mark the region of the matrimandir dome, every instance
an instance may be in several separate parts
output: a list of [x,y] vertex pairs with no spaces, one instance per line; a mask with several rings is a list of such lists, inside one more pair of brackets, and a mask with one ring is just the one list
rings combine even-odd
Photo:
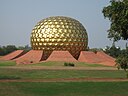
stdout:
[[43,50],[43,54],[44,58],[42,59],[46,60],[52,52],[53,51],[69,51],[74,58],[78,59],[79,56],[81,51],[85,51],[87,49],[88,43],[88,36],[86,30],[82,24],[78,21],[72,18],[61,16],[55,16],[53,17],[49,17],[45,19],[42,20],[36,24],[32,31],[30,39],[31,41],[31,45],[33,50]]

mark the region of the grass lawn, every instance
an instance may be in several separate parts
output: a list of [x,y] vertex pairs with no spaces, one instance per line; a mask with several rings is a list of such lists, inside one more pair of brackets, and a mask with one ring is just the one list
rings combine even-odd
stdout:
[[53,82],[55,83],[51,82],[48,83],[44,82],[34,82],[36,83],[28,82],[14,82],[12,83],[0,83],[0,96],[128,96],[128,82]]
[[[19,65],[17,66],[50,66],[48,67],[53,66],[62,66],[60,67],[64,66],[64,63],[66,62],[57,62],[51,61],[53,62],[42,62],[35,64],[27,64],[23,65],[25,64],[21,65],[23,64]],[[99,64],[90,64],[83,62],[72,62],[74,63],[76,67],[110,67],[108,66],[107,66]],[[0,61],[0,66],[14,66],[17,64],[13,61]],[[69,63],[68,61],[67,63]]]
[[13,61],[0,61],[0,66],[15,66],[17,64]]
[[[0,96],[128,96],[128,82],[0,82]],[[43,69],[31,69],[30,65],[31,66],[55,66],[55,67],[59,66],[63,66],[64,62],[44,62],[37,64],[27,65],[16,65],[15,62],[9,61],[0,61],[0,79],[22,79],[33,79],[31,80],[41,79],[68,78],[126,78],[125,73],[123,70],[117,71],[119,70],[71,70],[73,69],[67,70],[59,70],[53,69],[55,70]],[[75,63],[76,67],[78,66],[79,67],[108,67],[106,66],[94,64],[79,63]],[[11,68],[7,66],[14,66],[18,67],[16,68]],[[19,67],[17,66],[21,67],[23,66],[23,68],[17,68]],[[29,68],[26,67],[29,66]]]
[[[64,68],[64,62],[44,62],[36,64],[24,65],[17,65],[17,67],[19,66],[24,68],[18,69],[18,68],[16,69],[6,68],[7,65],[7,67],[10,66],[16,66],[15,62],[11,61],[0,61],[0,79],[43,79],[64,78],[125,78],[125,74],[124,71],[112,70],[54,70],[38,69],[27,69],[27,66],[50,66],[48,67],[53,66],[63,66]],[[80,63],[76,63],[76,68],[77,66],[90,67],[103,67],[103,65],[92,64]]]
[[15,79],[15,78],[24,79],[46,79],[61,78],[126,78],[125,73],[123,70],[117,71],[119,70],[53,70],[37,69],[16,69],[4,68],[0,68],[0,79],[9,78],[11,79],[11,77]]
[[[60,62],[52,61],[51,62],[49,61],[47,62],[42,62],[35,64],[30,64],[26,66],[64,66],[64,64],[65,62],[64,62],[58,61]],[[107,66],[99,64],[90,64],[83,62],[71,62],[74,63],[76,67],[110,67],[108,66]],[[68,62],[66,62],[66,63],[70,63]]]

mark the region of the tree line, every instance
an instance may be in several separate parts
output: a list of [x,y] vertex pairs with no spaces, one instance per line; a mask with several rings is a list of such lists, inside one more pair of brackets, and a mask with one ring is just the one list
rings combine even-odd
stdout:
[[3,56],[12,52],[16,50],[24,50],[28,51],[32,48],[28,46],[30,45],[21,46],[17,47],[14,45],[8,45],[6,46],[0,46],[0,56]]

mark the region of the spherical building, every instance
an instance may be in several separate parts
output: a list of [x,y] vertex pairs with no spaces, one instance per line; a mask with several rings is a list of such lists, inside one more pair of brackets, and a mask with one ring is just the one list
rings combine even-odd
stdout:
[[52,51],[56,50],[56,51],[60,50],[65,51],[69,51],[73,57],[75,57],[77,59],[80,53],[80,51],[85,51],[87,48],[88,42],[88,38],[87,33],[85,29],[82,24],[78,21],[74,19],[68,17],[58,16],[54,16],[56,17],[51,17],[44,19],[37,23],[37,24],[32,31],[31,36],[31,45],[33,50],[43,50],[43,59],[47,59],[49,55],[50,55]]

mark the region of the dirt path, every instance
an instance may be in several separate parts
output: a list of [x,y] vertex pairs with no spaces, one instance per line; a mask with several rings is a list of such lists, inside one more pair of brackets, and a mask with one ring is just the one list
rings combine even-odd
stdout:
[[56,66],[8,66],[4,67],[0,67],[0,68],[4,68],[15,69],[20,69],[33,70],[35,69],[36,70],[40,69],[41,71],[41,69],[46,70],[117,70],[117,68],[115,67],[70,67]]
[[6,80],[0,80],[0,82],[122,82],[127,81],[128,83],[128,79],[122,78],[73,78],[63,79],[59,78],[56,78],[52,79],[18,79],[20,80],[16,79],[14,80],[10,80],[4,79]]

